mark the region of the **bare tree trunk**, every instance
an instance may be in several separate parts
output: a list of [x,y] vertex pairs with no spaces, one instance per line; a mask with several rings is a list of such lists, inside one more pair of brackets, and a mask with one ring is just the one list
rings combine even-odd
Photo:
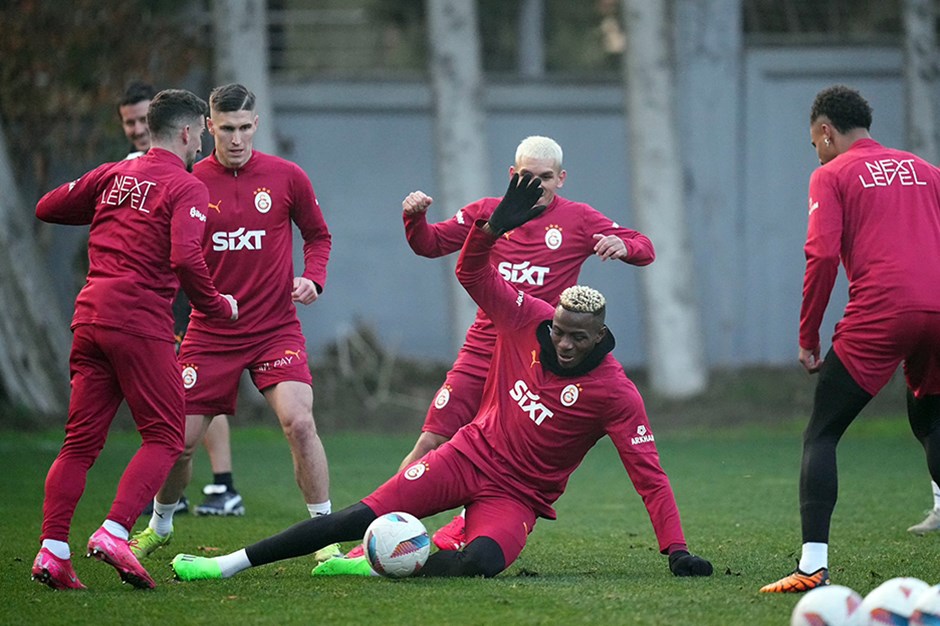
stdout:
[[10,402],[30,410],[48,414],[64,411],[68,400],[68,371],[67,362],[71,341],[66,320],[62,319],[52,291],[53,281],[47,270],[33,233],[33,212],[23,204],[12,169],[2,124],[0,120],[0,203],[0,310],[4,311],[0,317],[0,386]]
[[254,139],[254,146],[260,151],[274,154],[278,151],[276,138],[269,70],[268,20],[265,0],[213,0],[212,7],[213,34],[215,38],[214,49],[215,80],[218,85],[236,82],[244,85],[257,95],[256,111],[259,116],[259,126]]
[[[438,187],[435,204],[443,208],[448,216],[464,205],[485,195],[487,190],[486,163],[486,138],[481,51],[477,20],[477,2],[464,0],[427,0],[430,46],[430,60],[435,116],[435,147]],[[451,286],[450,308],[451,322],[451,335],[455,349],[463,342],[465,332],[473,320],[476,307],[453,276],[455,259],[452,254],[447,265],[449,275],[447,284]]]
[[624,64],[633,207],[640,230],[650,237],[656,249],[657,260],[641,273],[646,301],[650,377],[654,390],[668,397],[679,398],[693,395],[706,389],[707,379],[702,338],[684,204],[682,171],[675,116],[676,70],[671,51],[673,36],[666,0],[622,0],[627,39]]
[[903,0],[904,45],[905,61],[904,66],[907,149],[936,165],[940,163],[940,154],[934,112],[934,103],[938,71],[936,35],[937,12],[933,0]]

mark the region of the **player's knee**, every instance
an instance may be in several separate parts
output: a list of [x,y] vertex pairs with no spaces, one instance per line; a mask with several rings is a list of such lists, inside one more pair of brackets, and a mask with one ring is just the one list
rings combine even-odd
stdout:
[[423,568],[419,571],[418,575],[424,577],[494,577],[503,571],[507,567],[502,550],[495,540],[488,537],[478,537],[472,541],[462,551],[440,550],[430,555]]
[[281,417],[281,422],[283,431],[290,440],[301,442],[317,437],[316,427],[311,413],[297,413],[295,414],[288,414]]
[[463,550],[463,568],[466,576],[473,576],[494,577],[503,571],[506,567],[505,559],[502,550],[496,541],[488,537],[478,537],[469,543]]

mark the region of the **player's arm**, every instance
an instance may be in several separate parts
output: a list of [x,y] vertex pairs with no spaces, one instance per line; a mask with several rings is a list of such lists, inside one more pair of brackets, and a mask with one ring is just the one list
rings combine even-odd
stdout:
[[291,184],[292,199],[290,213],[291,219],[297,226],[303,239],[304,270],[301,276],[294,278],[292,288],[292,300],[306,305],[314,302],[325,287],[327,276],[327,266],[331,252],[332,238],[310,180],[299,166],[295,166]]
[[209,317],[236,320],[238,316],[237,302],[232,296],[220,294],[211,279],[204,257],[201,245],[205,228],[206,212],[209,200],[207,191],[204,185],[200,184],[191,186],[177,195],[173,200],[173,213],[171,219],[171,266],[178,277],[182,288],[193,307]]
[[821,367],[819,330],[838,272],[841,248],[843,211],[832,175],[824,169],[818,169],[811,176],[809,194],[809,213],[806,242],[804,249],[806,259],[799,331],[799,360],[806,370],[813,373]]
[[712,572],[712,564],[705,559],[689,553],[682,527],[678,508],[669,479],[661,465],[658,454],[649,426],[642,400],[634,388],[623,396],[611,398],[611,409],[621,413],[607,425],[607,431],[613,442],[630,479],[646,508],[653,527],[661,554],[669,556],[668,565],[672,573],[678,576],[709,576]]
[[617,259],[635,266],[647,266],[655,260],[655,251],[651,240],[640,232],[620,226],[599,212],[591,210],[586,213],[583,223],[593,242],[593,253],[603,261],[610,259]]
[[427,222],[427,211],[434,199],[420,191],[415,191],[407,195],[402,202],[402,213],[406,239],[409,245],[417,255],[429,258],[437,258],[459,251],[464,243],[483,202],[478,201],[464,207],[448,220],[432,224]]
[[95,214],[98,191],[98,186],[102,173],[112,164],[106,164],[92,170],[76,180],[62,185],[46,193],[38,202],[36,208],[36,217],[44,222],[71,225],[85,225],[91,223]]

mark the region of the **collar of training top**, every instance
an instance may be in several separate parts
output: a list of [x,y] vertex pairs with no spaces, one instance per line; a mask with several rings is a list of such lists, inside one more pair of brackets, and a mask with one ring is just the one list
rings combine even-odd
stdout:
[[615,339],[609,328],[602,339],[581,363],[572,368],[563,368],[558,364],[556,351],[551,339],[552,320],[546,320],[536,327],[536,336],[541,348],[540,359],[542,367],[561,377],[574,377],[584,375],[597,367],[608,353],[612,351],[615,346]]

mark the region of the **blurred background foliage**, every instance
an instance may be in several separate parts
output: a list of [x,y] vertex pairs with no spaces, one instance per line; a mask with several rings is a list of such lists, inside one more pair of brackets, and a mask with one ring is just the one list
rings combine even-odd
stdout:
[[[75,0],[66,4],[55,0],[10,0],[0,3],[0,22],[3,26],[0,49],[0,114],[21,190],[27,202],[60,181],[51,179],[51,171],[61,164],[74,164],[80,172],[93,163],[122,158],[128,149],[117,119],[117,101],[129,81],[139,79],[168,86],[184,79],[194,65],[205,65],[205,48],[199,44],[198,20],[193,19],[192,3],[181,0]],[[72,176],[76,168],[66,165]]]

